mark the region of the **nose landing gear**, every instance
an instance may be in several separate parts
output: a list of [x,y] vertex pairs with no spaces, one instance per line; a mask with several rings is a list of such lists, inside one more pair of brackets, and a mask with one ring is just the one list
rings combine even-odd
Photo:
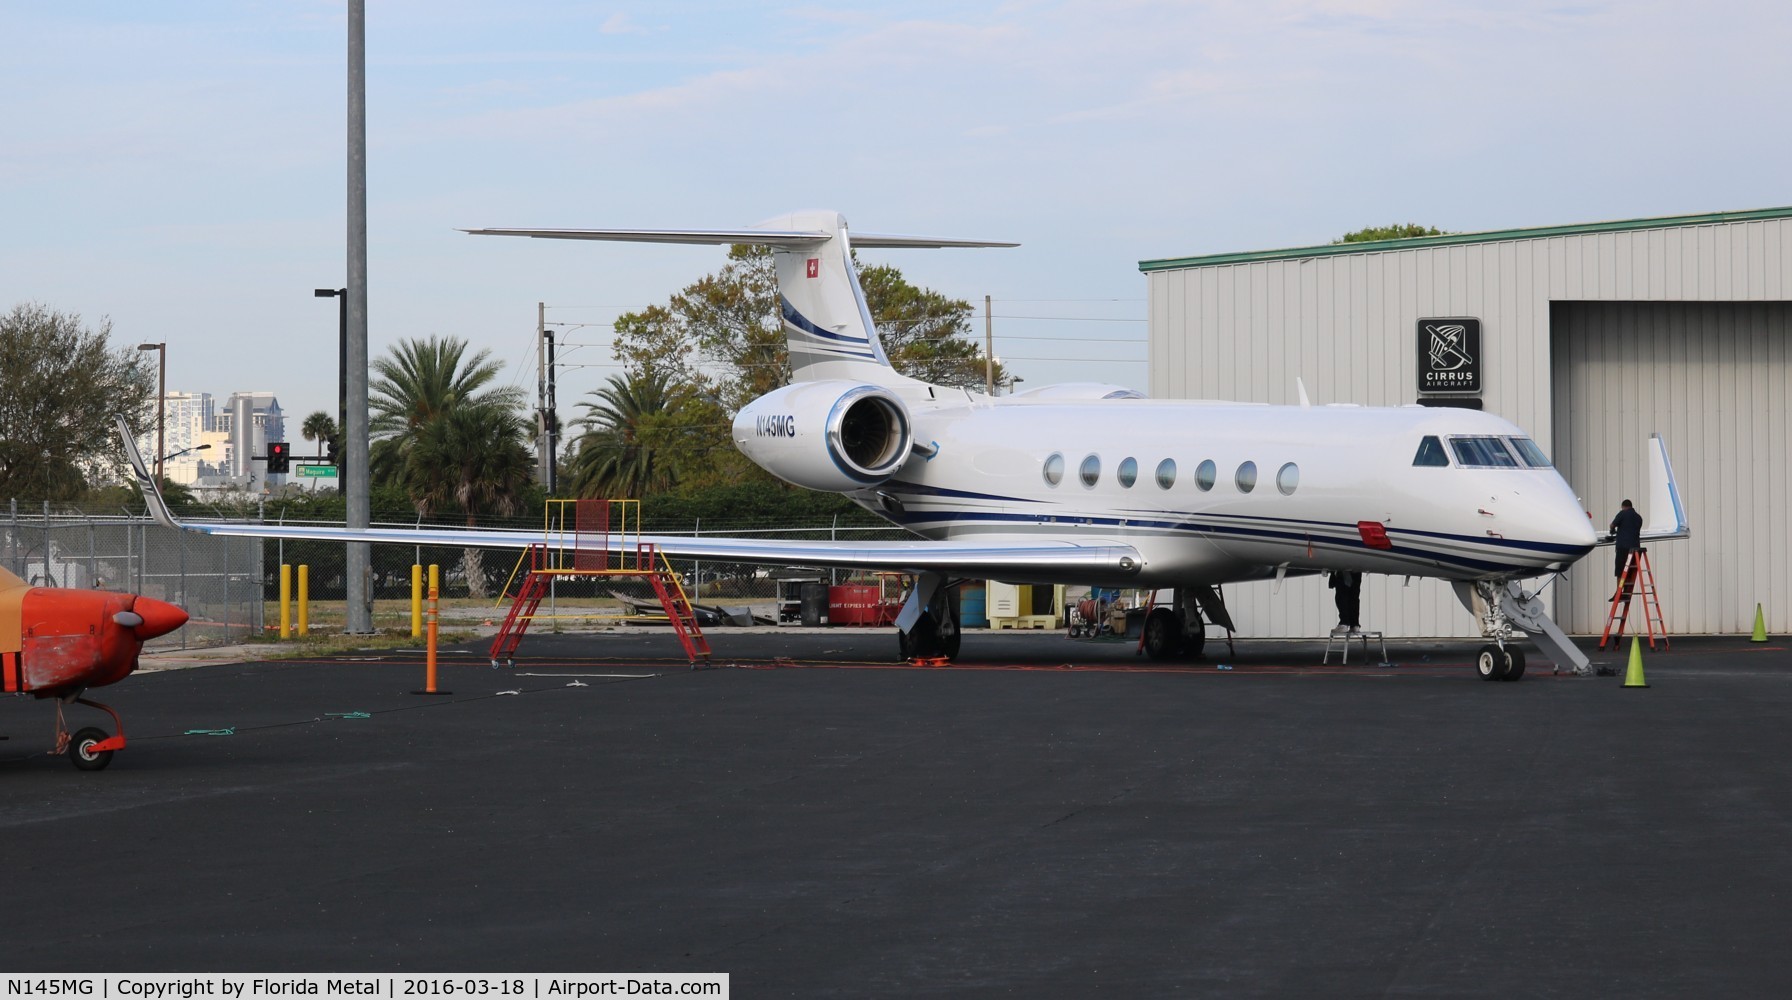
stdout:
[[[67,755],[76,768],[85,771],[98,771],[108,766],[115,751],[125,748],[126,742],[121,717],[109,706],[74,695],[58,697],[57,701],[56,724],[56,742],[51,752],[56,755]],[[67,703],[77,703],[102,710],[112,717],[117,734],[109,736],[103,729],[96,727],[84,727],[71,736],[65,720],[64,707]]]

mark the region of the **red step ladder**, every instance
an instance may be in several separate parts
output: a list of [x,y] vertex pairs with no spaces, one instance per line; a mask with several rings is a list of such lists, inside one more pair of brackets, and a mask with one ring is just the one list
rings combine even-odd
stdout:
[[620,576],[645,577],[653,588],[690,662],[694,665],[699,657],[707,660],[712,652],[696,618],[694,610],[668,560],[650,543],[637,544],[632,565],[622,559],[619,567],[611,568],[603,554],[593,553],[593,558],[576,560],[570,568],[554,568],[546,545],[531,545],[526,555],[529,567],[510,609],[494,638],[490,652],[493,667],[514,665],[514,654],[554,579],[587,576],[615,577]]
[[513,656],[549,587],[550,576],[535,571],[534,567],[540,565],[538,546],[531,546],[528,555],[532,569],[526,576],[511,607],[494,639],[490,652],[492,667],[513,663]]
[[1611,602],[1605,627],[1598,648],[1604,650],[1609,642],[1614,646],[1621,642],[1633,598],[1639,590],[1642,597],[1646,632],[1650,649],[1656,649],[1656,636],[1661,636],[1662,648],[1670,648],[1669,642],[1646,549],[1639,548],[1630,552]]

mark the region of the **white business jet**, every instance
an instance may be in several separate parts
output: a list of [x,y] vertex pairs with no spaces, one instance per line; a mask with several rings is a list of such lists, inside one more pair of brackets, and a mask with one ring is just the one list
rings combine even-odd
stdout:
[[[477,229],[469,233],[581,240],[769,246],[774,254],[794,381],[745,405],[733,422],[734,443],[755,463],[790,484],[842,494],[919,537],[909,541],[840,543],[642,535],[670,556],[757,563],[908,571],[917,580],[897,620],[903,656],[955,656],[960,648],[955,586],[964,579],[1171,588],[1175,598],[1152,611],[1144,625],[1144,647],[1154,659],[1201,654],[1206,617],[1227,624],[1219,584],[1345,570],[1450,580],[1489,638],[1476,663],[1486,680],[1516,680],[1525,668],[1515,629],[1531,633],[1555,663],[1585,673],[1588,661],[1554,625],[1528,580],[1561,572],[1597,544],[1589,516],[1544,454],[1520,428],[1491,414],[1456,408],[1267,405],[1148,399],[1132,389],[1100,384],[1056,385],[1000,398],[916,381],[893,370],[878,339],[851,259],[851,248],[1001,247],[1015,244],[857,233],[835,212],[806,210],[741,230]],[[519,548],[545,541],[541,533],[458,529],[384,529],[179,523],[172,517],[127,435],[127,449],[154,514],[164,524],[212,534]]]

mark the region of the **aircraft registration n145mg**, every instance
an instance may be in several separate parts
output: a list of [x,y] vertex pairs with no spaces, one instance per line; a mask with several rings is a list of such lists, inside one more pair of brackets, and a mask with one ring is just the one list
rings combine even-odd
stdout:
[[[793,379],[740,409],[733,422],[733,443],[756,464],[795,486],[840,493],[917,536],[905,541],[836,543],[717,537],[641,536],[668,555],[738,562],[907,571],[917,579],[897,619],[902,655],[953,657],[960,648],[955,585],[965,579],[1172,588],[1176,597],[1145,620],[1144,647],[1157,659],[1201,654],[1206,617],[1227,622],[1219,584],[1347,570],[1449,580],[1471,611],[1478,592],[1487,644],[1477,664],[1486,679],[1517,679],[1524,670],[1515,630],[1529,631],[1556,663],[1584,672],[1588,662],[1548,617],[1531,580],[1563,571],[1595,546],[1596,532],[1572,490],[1524,430],[1497,416],[1472,410],[1418,407],[1290,406],[1145,398],[1135,390],[1105,384],[1061,384],[1001,397],[921,382],[894,371],[879,340],[852,262],[852,248],[1004,247],[1011,243],[855,233],[832,211],[803,211],[737,230],[473,229],[472,234],[576,240],[768,246],[773,252]],[[372,529],[179,523],[161,502],[138,456],[132,459],[156,516],[165,524],[215,534],[515,547],[544,542],[541,534],[450,529]]]

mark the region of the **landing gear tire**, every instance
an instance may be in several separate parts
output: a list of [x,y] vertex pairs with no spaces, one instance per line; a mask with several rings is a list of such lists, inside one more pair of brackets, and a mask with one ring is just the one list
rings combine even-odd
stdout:
[[1515,646],[1509,646],[1505,648],[1506,661],[1506,670],[1500,679],[1506,681],[1517,681],[1523,677],[1525,669],[1525,659],[1521,650]]
[[103,730],[93,727],[87,727],[77,732],[72,738],[67,752],[70,760],[76,768],[85,771],[96,771],[104,769],[111,761],[114,751],[93,752],[93,747],[109,738]]
[[1184,644],[1181,626],[1174,611],[1159,609],[1152,612],[1145,622],[1143,628],[1143,650],[1150,659],[1160,661],[1172,659],[1181,654]]
[[1204,654],[1205,638],[1205,626],[1201,625],[1191,632],[1185,633],[1181,654],[1186,659],[1198,659]]
[[1506,650],[1499,645],[1490,643],[1481,647],[1476,660],[1476,668],[1481,679],[1485,681],[1496,681],[1505,679],[1508,672],[1510,662]]
[[942,621],[936,620],[931,612],[923,612],[909,633],[899,632],[899,652],[902,660],[942,657],[948,659],[955,659],[959,653],[962,637],[956,622],[949,619]]

